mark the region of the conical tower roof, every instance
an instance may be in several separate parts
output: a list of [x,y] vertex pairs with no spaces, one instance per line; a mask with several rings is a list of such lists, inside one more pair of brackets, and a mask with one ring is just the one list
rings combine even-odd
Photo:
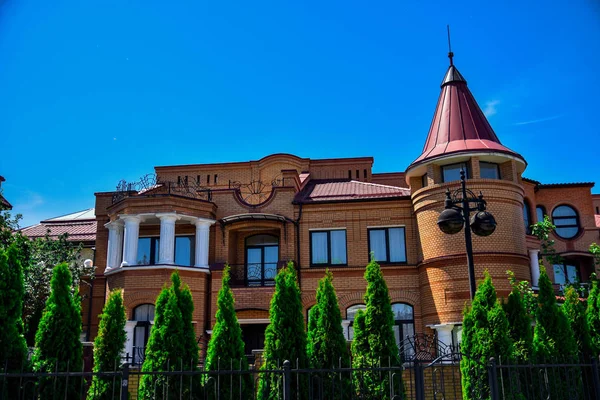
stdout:
[[462,153],[503,153],[517,158],[526,163],[521,155],[502,145],[468,87],[466,80],[453,64],[451,53],[450,58],[450,65],[441,84],[441,92],[426,142],[421,155],[408,167],[409,170],[418,165],[428,161],[450,155]]

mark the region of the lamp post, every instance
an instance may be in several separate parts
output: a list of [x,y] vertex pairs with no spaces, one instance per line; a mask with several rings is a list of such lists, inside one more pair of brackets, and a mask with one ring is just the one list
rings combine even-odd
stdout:
[[[445,208],[439,216],[437,223],[441,231],[447,234],[456,234],[465,228],[465,241],[468,267],[471,301],[474,297],[476,288],[471,231],[479,236],[488,236],[492,234],[496,227],[496,222],[492,214],[486,211],[486,203],[481,192],[478,196],[466,188],[465,171],[461,169],[460,174],[461,188],[456,190],[452,194],[450,190],[446,190]],[[472,218],[470,216],[471,211],[476,211]]]

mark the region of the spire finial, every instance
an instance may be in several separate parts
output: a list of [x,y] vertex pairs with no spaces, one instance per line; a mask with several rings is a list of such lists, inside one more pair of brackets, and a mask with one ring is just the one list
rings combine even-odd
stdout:
[[451,67],[453,64],[453,58],[454,54],[451,49],[451,45],[450,28],[448,24],[447,27],[448,44],[449,50],[448,55],[450,62]]

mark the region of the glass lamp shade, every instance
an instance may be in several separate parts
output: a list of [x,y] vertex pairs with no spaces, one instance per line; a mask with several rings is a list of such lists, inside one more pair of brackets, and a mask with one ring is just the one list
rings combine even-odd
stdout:
[[474,233],[479,236],[488,236],[492,234],[495,230],[497,224],[492,214],[486,211],[480,211],[473,215],[471,219],[471,228]]
[[454,208],[445,209],[439,216],[437,223],[441,231],[447,234],[455,234],[461,231],[463,227],[464,220],[462,215],[460,211]]

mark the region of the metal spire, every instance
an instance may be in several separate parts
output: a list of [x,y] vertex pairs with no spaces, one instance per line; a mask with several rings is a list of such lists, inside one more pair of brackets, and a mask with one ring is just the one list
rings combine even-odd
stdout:
[[450,29],[448,24],[447,27],[448,44],[449,50],[448,55],[450,62],[451,67],[453,64],[453,58],[454,54],[451,49],[451,44]]

